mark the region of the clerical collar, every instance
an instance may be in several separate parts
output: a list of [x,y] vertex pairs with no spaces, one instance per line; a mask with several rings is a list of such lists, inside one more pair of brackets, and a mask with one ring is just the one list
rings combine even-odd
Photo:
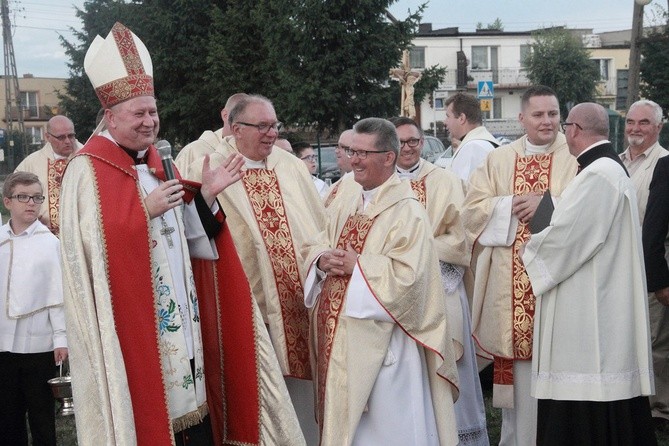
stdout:
[[406,178],[413,179],[416,175],[416,173],[420,166],[420,159],[415,165],[408,169],[404,169],[398,166],[396,166],[397,173],[401,180],[402,179],[408,179]]
[[369,204],[374,198],[379,189],[380,186],[370,190],[364,190],[362,191],[363,205],[363,211]]
[[548,148],[551,144],[539,145],[535,145],[530,142],[529,139],[526,139],[526,148],[525,146],[526,155],[531,155],[544,154],[546,153]]
[[134,151],[122,146],[119,143],[119,147],[127,153],[134,161],[135,165],[146,164],[147,160],[148,148],[144,150],[140,151]]
[[244,156],[244,163],[246,168],[249,169],[262,169],[266,168],[266,160],[259,160],[261,161],[252,160]]

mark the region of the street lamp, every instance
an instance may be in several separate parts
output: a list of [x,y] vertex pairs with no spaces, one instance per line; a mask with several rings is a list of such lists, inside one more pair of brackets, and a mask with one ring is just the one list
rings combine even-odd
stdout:
[[648,5],[653,0],[634,0],[633,18],[631,34],[630,49],[630,56],[628,68],[628,90],[626,106],[627,111],[633,103],[639,99],[640,65],[640,41],[643,31],[643,12],[644,6]]

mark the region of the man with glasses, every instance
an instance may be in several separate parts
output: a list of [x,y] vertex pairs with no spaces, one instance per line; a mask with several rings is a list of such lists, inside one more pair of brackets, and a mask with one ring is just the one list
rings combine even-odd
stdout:
[[62,175],[68,160],[82,145],[77,141],[73,122],[64,115],[56,115],[48,121],[45,135],[47,142],[41,149],[29,155],[17,166],[15,171],[26,171],[36,174],[41,182],[45,187],[46,204],[41,207],[39,218],[55,235],[59,235],[59,204]]
[[227,123],[228,117],[230,112],[239,101],[247,96],[245,93],[235,93],[228,98],[223,109],[221,109],[220,114],[223,123],[222,127],[214,131],[208,130],[204,131],[198,139],[188,144],[180,150],[175,160],[175,163],[180,172],[187,176],[189,166],[195,161],[202,158],[207,154],[213,153],[216,147],[222,140],[226,136],[230,136],[233,132]]
[[453,329],[452,335],[456,353],[459,382],[460,396],[455,406],[459,437],[463,443],[474,445],[488,445],[485,410],[477,366],[471,328],[471,316],[463,279],[465,272],[469,267],[470,255],[466,242],[463,224],[460,215],[464,199],[464,194],[461,180],[450,170],[440,168],[420,157],[424,143],[423,130],[411,119],[404,116],[391,120],[396,128],[400,144],[400,149],[396,167],[398,176],[402,179],[408,181],[418,200],[426,209],[431,223],[435,246],[440,263],[442,280],[445,287],[450,325]]
[[470,177],[464,206],[463,217],[468,240],[472,247],[475,282],[472,309],[472,321],[474,336],[483,354],[493,357],[493,406],[502,408],[502,428],[500,445],[534,445],[536,436],[536,400],[530,396],[533,321],[535,297],[518,253],[521,246],[530,237],[529,224],[544,193],[548,190],[554,200],[559,197],[569,181],[574,178],[577,168],[575,158],[569,153],[564,135],[559,132],[560,112],[558,100],[553,90],[544,86],[532,86],[521,97],[520,121],[527,134],[508,145],[490,152],[483,163]]
[[453,151],[451,168],[462,181],[466,184],[472,172],[483,163],[488,153],[499,146],[499,141],[482,125],[482,115],[479,102],[474,96],[459,92],[446,98],[446,115],[444,123],[451,137],[461,140],[460,145]]
[[[251,95],[241,100],[231,111],[228,122],[233,134],[224,138],[211,156],[212,167],[218,166],[232,154],[241,154],[244,158],[241,181],[227,188],[218,196],[245,271],[265,322],[308,444],[317,444],[317,429],[314,421],[312,375],[308,349],[309,330],[307,310],[303,303],[304,262],[301,249],[306,240],[317,237],[324,227],[324,208],[309,173],[300,159],[289,153],[273,146],[281,128],[272,104],[266,97]],[[202,159],[191,165],[189,172],[196,181],[202,165]]]
[[534,330],[534,346],[532,362],[532,395],[538,399],[537,445],[657,445],[647,397],[653,392],[647,299],[640,228],[634,185],[609,141],[609,121],[607,111],[598,103],[581,103],[572,108],[565,124],[565,135],[571,154],[577,158],[579,173],[564,190],[547,227],[533,235],[520,254],[534,291],[537,296]]
[[399,139],[392,123],[381,118],[366,118],[355,124],[352,142],[347,152],[351,159],[355,180],[361,187],[361,193],[351,198],[328,221],[328,244],[309,246],[307,260],[310,267],[305,284],[305,304],[311,308],[313,353],[316,364],[317,410],[323,446],[347,444],[374,445],[396,444],[407,445],[458,444],[457,431],[453,410],[453,400],[457,393],[457,373],[438,260],[433,244],[432,229],[425,210],[417,200],[408,183],[399,179],[395,171],[399,148]]

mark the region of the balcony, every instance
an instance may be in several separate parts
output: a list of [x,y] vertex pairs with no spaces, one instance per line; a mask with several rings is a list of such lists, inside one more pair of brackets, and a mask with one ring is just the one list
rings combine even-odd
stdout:
[[[501,68],[494,70],[469,70],[467,74],[472,80],[468,81],[466,88],[476,90],[479,81],[487,81],[492,80],[496,88],[525,88],[531,85],[527,77],[525,69],[515,68]],[[447,69],[445,77],[441,84],[440,89],[453,90],[457,89],[457,69]]]
[[526,70],[517,68],[500,68],[496,69],[491,69],[483,70],[479,69],[475,70],[473,69],[469,71],[469,76],[474,79],[468,83],[468,88],[477,88],[478,82],[481,81],[488,81],[492,80],[495,86],[499,88],[524,88],[530,86],[531,84],[526,74]]

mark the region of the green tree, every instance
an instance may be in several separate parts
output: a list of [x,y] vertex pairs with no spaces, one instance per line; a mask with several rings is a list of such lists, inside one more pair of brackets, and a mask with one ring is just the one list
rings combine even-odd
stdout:
[[61,42],[70,60],[68,64],[70,75],[66,82],[66,91],[59,92],[60,105],[64,108],[64,113],[74,122],[80,140],[85,140],[91,134],[95,127],[96,116],[100,108],[100,104],[91,85],[89,80],[84,71],[83,63],[86,51],[97,35],[106,36],[115,22],[120,21],[128,26],[132,27],[140,5],[137,1],[128,3],[115,0],[97,0],[84,3],[83,9],[77,9],[76,15],[81,21],[82,25],[80,30],[72,29],[76,40],[72,42],[68,41],[61,36]]
[[[399,98],[395,85],[389,83],[389,69],[399,65],[402,51],[409,47],[417,29],[423,6],[403,21],[392,21],[385,15],[386,8],[396,0],[174,0],[88,0],[78,15],[83,23],[83,30],[76,34],[76,42],[64,42],[69,57],[71,74],[62,102],[80,131],[91,131],[99,105],[83,71],[83,60],[87,49],[95,35],[106,36],[115,21],[121,21],[141,37],[151,52],[154,69],[154,80],[161,118],[161,135],[177,143],[186,143],[198,137],[203,130],[221,127],[219,111],[229,95],[240,92],[264,94],[274,102],[279,119],[292,126],[315,129],[320,133],[341,131],[363,116],[389,116],[397,114]],[[428,72],[415,88],[429,84],[434,73]]]
[[417,29],[422,7],[403,21],[393,22],[386,17],[385,10],[395,0],[361,0],[354,2],[347,0],[304,0],[300,2],[276,1],[287,6],[287,20],[270,25],[280,27],[274,32],[268,32],[268,55],[278,66],[278,84],[281,90],[276,96],[278,107],[287,122],[313,127],[319,132],[338,132],[349,127],[362,116],[394,116],[399,108],[399,94],[396,86],[389,84],[389,70],[399,65],[403,50],[409,47]]
[[556,93],[559,100],[562,115],[567,117],[568,109],[568,104],[574,105],[581,102],[592,101],[595,95],[599,74],[597,67],[590,61],[588,49],[584,48],[580,40],[563,29],[549,29],[535,35],[536,41],[532,46],[532,51],[526,60],[528,78],[534,84],[539,84],[551,87]]
[[650,99],[656,102],[662,107],[665,117],[669,117],[669,29],[666,28],[661,31],[656,31],[646,36],[641,43],[641,53],[642,55],[640,68],[642,82],[640,88],[642,97]]

